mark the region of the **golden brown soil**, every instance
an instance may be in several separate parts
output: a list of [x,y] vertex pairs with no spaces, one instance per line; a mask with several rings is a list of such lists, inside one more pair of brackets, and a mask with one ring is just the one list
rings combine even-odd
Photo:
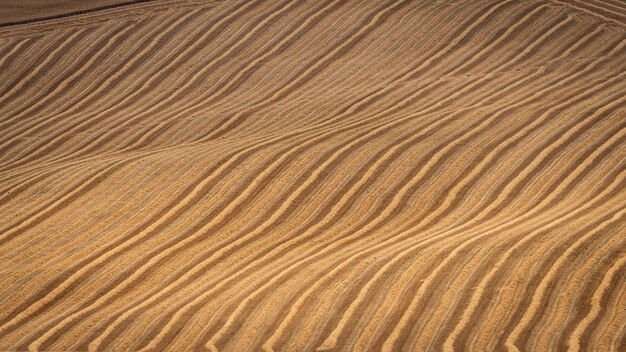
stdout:
[[621,0],[300,1],[296,0],[46,1],[0,1],[0,350],[345,351],[626,351],[626,3]]

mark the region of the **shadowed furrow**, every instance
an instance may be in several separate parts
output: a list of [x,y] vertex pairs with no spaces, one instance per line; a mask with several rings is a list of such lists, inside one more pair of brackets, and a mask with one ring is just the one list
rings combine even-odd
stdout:
[[224,351],[620,351],[626,349],[626,74],[626,4],[617,0],[344,1],[264,0],[168,0],[134,1],[99,0],[87,5],[75,0],[31,1],[30,7],[13,0],[0,4],[0,340],[0,350],[176,351],[189,350]]

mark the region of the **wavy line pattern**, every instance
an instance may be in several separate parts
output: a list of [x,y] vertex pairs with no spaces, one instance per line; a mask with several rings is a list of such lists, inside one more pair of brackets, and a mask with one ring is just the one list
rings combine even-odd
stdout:
[[176,351],[187,350],[228,351],[622,351],[626,347],[626,4],[615,0],[345,1],[263,0],[203,1],[197,0],[97,1],[89,6],[72,0],[58,0],[26,9],[16,1],[8,1],[0,25],[0,340],[0,350]]

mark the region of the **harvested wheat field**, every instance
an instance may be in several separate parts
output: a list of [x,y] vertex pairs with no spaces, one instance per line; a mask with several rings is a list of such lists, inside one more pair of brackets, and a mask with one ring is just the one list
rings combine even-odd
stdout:
[[154,1],[2,0],[0,10],[0,350],[115,351],[626,351],[626,2],[619,0],[350,0],[172,0]]

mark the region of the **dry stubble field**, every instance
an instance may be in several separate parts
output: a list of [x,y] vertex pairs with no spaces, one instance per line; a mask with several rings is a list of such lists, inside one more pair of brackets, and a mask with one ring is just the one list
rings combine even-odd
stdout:
[[375,0],[174,0],[150,1],[0,0],[0,350],[345,351],[626,351],[626,2],[619,0]]

